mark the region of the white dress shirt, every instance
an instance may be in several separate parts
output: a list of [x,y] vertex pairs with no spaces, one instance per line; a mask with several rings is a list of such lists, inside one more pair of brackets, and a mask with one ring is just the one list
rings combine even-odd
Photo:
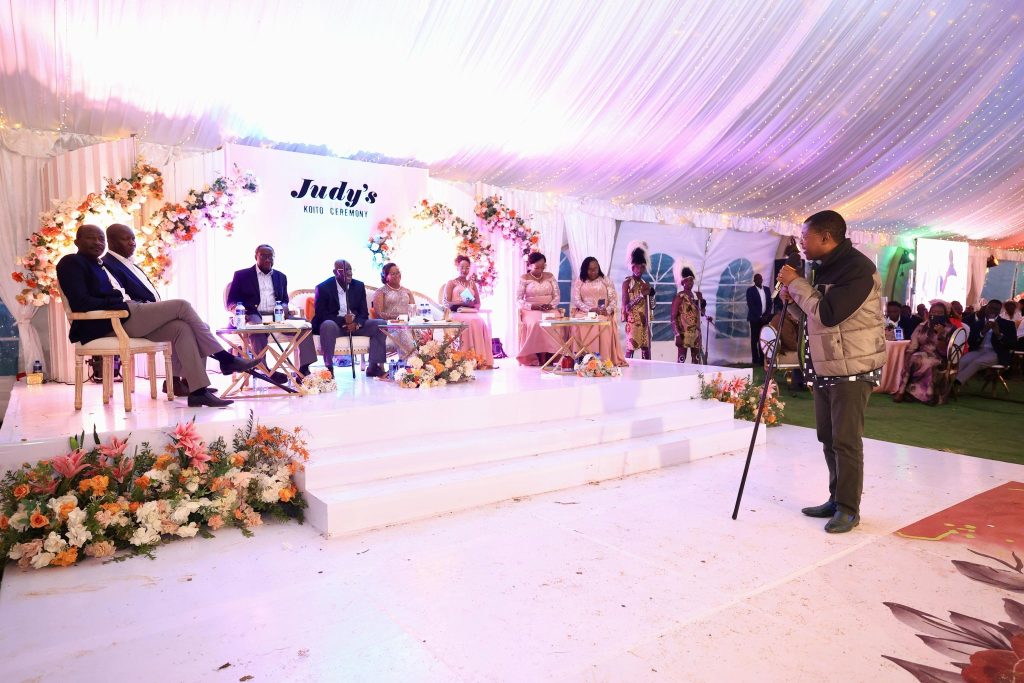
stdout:
[[156,301],[161,301],[161,297],[144,272],[130,259],[124,257],[112,251],[108,251],[107,255],[115,258],[125,265],[129,270],[133,272],[140,281],[154,296]]
[[756,287],[759,297],[760,297],[762,314],[767,313],[767,305],[765,292],[763,287]]
[[124,302],[129,302],[131,299],[124,289],[110,271],[98,259],[98,263],[106,274],[112,287],[121,294]]
[[258,266],[254,266],[256,272],[260,295],[260,300],[258,306],[259,313],[264,314],[271,314],[274,312],[276,301],[272,276],[273,270],[268,273],[263,273]]
[[338,294],[340,306],[339,313],[339,317],[343,317],[347,315],[349,311],[347,304],[347,293],[340,285],[336,283]]

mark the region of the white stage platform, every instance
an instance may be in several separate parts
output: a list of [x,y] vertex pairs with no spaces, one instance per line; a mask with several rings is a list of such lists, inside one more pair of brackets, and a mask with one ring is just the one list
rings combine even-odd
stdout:
[[132,434],[132,441],[157,440],[174,424],[195,418],[198,431],[208,439],[230,435],[254,410],[258,420],[282,427],[302,426],[307,432],[312,457],[300,482],[311,505],[307,515],[313,526],[328,536],[339,536],[505,500],[619,477],[748,447],[752,423],[733,421],[731,405],[699,400],[698,372],[748,376],[750,371],[634,360],[619,378],[584,378],[550,375],[506,360],[471,383],[434,389],[410,390],[337,368],[338,391],[330,395],[238,401],[227,409],[188,409],[183,398],[170,402],[139,395],[134,412],[126,415],[118,401],[103,406],[99,386],[87,387],[83,411],[74,412],[70,386],[16,387],[0,433],[0,468],[67,452],[67,436],[96,428],[102,438]]

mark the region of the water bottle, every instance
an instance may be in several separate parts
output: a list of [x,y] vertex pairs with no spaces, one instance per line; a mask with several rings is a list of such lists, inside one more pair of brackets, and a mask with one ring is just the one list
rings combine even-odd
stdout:
[[280,323],[284,321],[284,308],[281,301],[275,301],[273,319],[275,323]]
[[238,302],[235,307],[234,312],[233,324],[236,329],[244,327],[246,323],[246,316],[245,307],[242,302]]

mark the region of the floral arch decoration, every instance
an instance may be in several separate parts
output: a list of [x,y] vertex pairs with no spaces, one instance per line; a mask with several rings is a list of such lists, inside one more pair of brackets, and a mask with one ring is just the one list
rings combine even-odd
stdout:
[[[12,272],[12,279],[26,285],[16,299],[23,305],[43,306],[49,303],[55,291],[57,262],[65,255],[73,252],[75,233],[80,226],[90,221],[134,223],[134,217],[146,201],[163,199],[163,178],[160,171],[140,158],[129,177],[117,180],[107,179],[103,191],[89,194],[82,200],[64,199],[40,216],[41,229],[29,236],[30,250],[15,262],[23,270]],[[136,253],[140,267],[155,284],[169,282],[170,251],[173,247],[193,240],[198,231],[209,228],[220,228],[229,233],[234,229],[233,221],[241,213],[240,198],[258,191],[258,183],[252,172],[240,173],[236,167],[234,176],[222,176],[200,189],[192,189],[182,203],[166,203],[148,217],[136,231],[138,242]]]
[[[457,216],[451,208],[446,205],[423,199],[414,218],[431,227],[440,228],[458,239],[457,254],[468,256],[474,268],[476,281],[482,293],[492,293],[497,274],[492,237],[500,237],[516,244],[521,250],[524,260],[533,252],[538,250],[539,233],[529,228],[522,216],[502,203],[501,197],[494,195],[480,200],[476,205],[474,211],[478,219],[476,224],[470,223]],[[370,235],[368,246],[377,265],[382,265],[389,261],[395,250],[395,246],[405,231],[392,216],[377,224]]]

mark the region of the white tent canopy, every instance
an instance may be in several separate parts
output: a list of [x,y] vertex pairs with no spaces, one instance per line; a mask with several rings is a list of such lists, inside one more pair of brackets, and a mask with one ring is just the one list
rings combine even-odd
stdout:
[[148,2],[15,0],[0,6],[0,137],[9,149],[19,129],[108,138],[136,134],[139,142],[206,150],[231,141],[429,167],[432,176],[608,202],[792,225],[816,209],[838,208],[861,230],[953,235],[1010,248],[1024,244],[1024,181],[1020,172],[1024,134],[1024,32],[1019,5],[1010,1],[784,2],[693,0],[686,2],[392,2],[356,3],[268,0]]

